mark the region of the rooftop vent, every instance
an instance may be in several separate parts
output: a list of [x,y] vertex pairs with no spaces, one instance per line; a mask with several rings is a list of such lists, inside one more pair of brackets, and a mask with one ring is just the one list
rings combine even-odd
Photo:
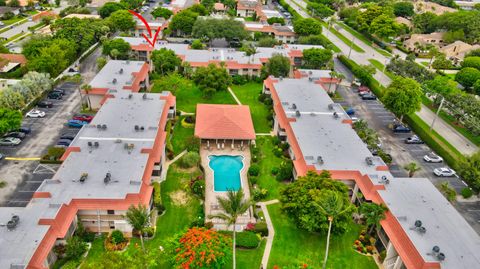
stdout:
[[99,147],[99,142],[97,141],[94,142],[94,147],[97,148]]
[[80,179],[78,180],[82,183],[84,183],[88,177],[88,173],[82,173]]
[[426,232],[426,228],[422,226],[422,221],[420,220],[416,220],[414,224],[414,227],[413,227],[409,229],[414,230],[420,233],[421,234],[425,234]]
[[339,118],[339,116],[337,112],[334,112],[333,114],[334,118],[337,118],[335,119]]
[[371,157],[366,157],[365,160],[367,164],[367,165],[372,166],[374,165],[373,158]]
[[107,172],[104,179],[104,183],[107,184],[111,181],[111,173],[109,172]]
[[93,146],[93,143],[90,141],[88,141],[87,144],[90,148],[91,147]]
[[135,125],[134,128],[135,131],[139,131],[139,126],[137,125]]
[[128,97],[128,99],[132,99],[133,98],[133,94],[129,94]]
[[18,215],[13,215],[11,218],[11,220],[7,222],[7,228],[8,230],[12,230],[16,228],[19,223],[20,219]]
[[125,148],[128,152],[130,154],[134,147],[134,144],[125,143],[124,146],[124,150]]
[[112,81],[113,84],[116,84],[117,83],[117,79],[115,77]]
[[445,260],[445,254],[441,252],[440,253],[440,248],[438,246],[434,246],[431,253],[428,253],[428,255],[434,256],[438,261],[442,261]]
[[314,79],[312,77],[309,77],[308,79],[311,83]]
[[280,81],[283,80],[283,76],[280,76],[279,79]]
[[145,100],[147,99],[147,95],[145,92],[142,96],[142,99]]
[[333,104],[329,104],[328,107],[328,109],[333,110]]
[[380,183],[387,185],[388,185],[390,181],[385,175],[381,177],[381,179]]
[[122,141],[122,140],[118,138],[118,139],[115,140],[115,143],[121,143]]
[[102,124],[101,128],[104,130],[108,129],[107,128],[107,125],[106,124]]
[[317,156],[317,163],[319,164],[323,164],[324,162],[323,158],[321,156]]
[[297,108],[296,104],[294,102],[292,105],[292,109],[296,110]]
[[124,71],[122,67],[119,71],[119,74],[123,74]]
[[300,117],[301,115],[300,111],[298,110],[297,109],[295,113],[296,117]]
[[97,129],[101,129],[102,127],[102,125],[100,124],[98,124],[96,125]]

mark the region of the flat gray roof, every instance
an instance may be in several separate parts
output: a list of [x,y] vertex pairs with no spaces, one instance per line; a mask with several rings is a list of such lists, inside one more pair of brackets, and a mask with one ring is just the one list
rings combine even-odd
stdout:
[[[72,152],[62,164],[52,179],[43,181],[37,192],[50,192],[52,198],[33,198],[26,208],[0,208],[0,224],[6,224],[13,214],[20,216],[20,224],[13,230],[9,232],[5,226],[0,226],[0,268],[10,268],[11,264],[25,265],[29,262],[34,252],[49,228],[49,225],[38,225],[38,221],[43,218],[50,219],[54,218],[62,204],[67,204],[74,198],[123,199],[129,193],[138,193],[146,164],[149,157],[148,153],[140,153],[143,148],[152,148],[158,131],[158,126],[166,101],[159,98],[169,93],[153,94],[129,93],[124,91],[116,92],[112,89],[109,93],[114,94],[116,98],[108,98],[99,110],[91,123],[83,127],[72,142],[71,147],[79,147],[81,152]],[[83,183],[78,182],[82,173],[88,173],[88,179]],[[106,173],[111,173],[111,181],[107,184],[103,183]],[[89,142],[99,142],[98,147],[88,145]],[[96,127],[106,124],[106,129]],[[139,126],[138,131],[135,130],[135,125]],[[127,150],[125,144],[131,145]]]
[[100,71],[89,84],[93,88],[106,88],[111,89],[122,90],[124,86],[132,85],[134,79],[134,75],[132,73],[140,71],[145,61],[136,61],[114,60],[110,60]]
[[[198,62],[221,61],[235,61],[241,64],[262,64],[260,58],[269,58],[275,54],[281,54],[286,56],[293,50],[298,50],[302,51],[311,48],[323,48],[322,46],[308,45],[296,45],[298,44],[291,45],[277,46],[273,48],[258,47],[256,50],[256,54],[248,56],[244,52],[233,49],[223,48],[212,48],[208,50],[194,50],[190,49],[188,44],[169,43],[165,41],[158,41],[154,48],[158,50],[162,48],[172,49],[177,55],[183,55],[185,56],[184,60],[188,62]],[[148,44],[143,38],[125,37],[118,37],[133,45]]]
[[[436,262],[437,260],[431,254],[433,246],[438,246],[441,252],[445,254],[445,260],[441,262],[441,268],[479,268],[480,264],[480,237],[444,196],[438,190],[427,178],[394,178],[389,184],[385,185],[385,190],[378,190],[381,197],[385,202],[389,209],[396,218],[425,261],[429,261]],[[424,234],[412,229],[416,220],[420,220],[426,229]]]
[[[297,120],[290,123],[295,135],[297,141],[308,165],[313,165],[319,170],[357,170],[367,174],[377,174],[376,166],[385,165],[381,159],[372,155],[365,144],[358,136],[352,128],[350,124],[342,123],[342,120],[350,118],[339,104],[335,104],[321,85],[307,78],[301,79],[293,79],[286,78],[280,79],[274,85],[284,110],[288,117],[293,117]],[[374,165],[367,165],[366,159],[368,156],[374,161]],[[323,165],[317,161],[319,156],[323,159]],[[296,116],[296,111],[300,112],[300,117]],[[391,178],[388,172],[386,175]]]

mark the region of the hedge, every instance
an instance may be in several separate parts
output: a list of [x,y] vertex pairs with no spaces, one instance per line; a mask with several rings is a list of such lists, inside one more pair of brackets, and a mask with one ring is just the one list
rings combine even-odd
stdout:
[[164,207],[162,203],[161,193],[160,184],[159,182],[153,182],[153,203],[156,208],[157,208],[158,214],[162,214],[164,210]]
[[[257,248],[260,242],[260,238],[253,232],[247,231],[243,231],[241,232],[237,232],[236,235],[236,247],[251,249]],[[233,233],[230,231],[220,231],[220,233],[223,233],[231,237]]]

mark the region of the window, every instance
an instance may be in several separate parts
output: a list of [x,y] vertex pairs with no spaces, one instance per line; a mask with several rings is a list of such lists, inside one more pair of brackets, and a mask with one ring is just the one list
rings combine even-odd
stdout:
[[115,213],[115,211],[113,210],[107,210],[107,214],[112,215],[116,214]]

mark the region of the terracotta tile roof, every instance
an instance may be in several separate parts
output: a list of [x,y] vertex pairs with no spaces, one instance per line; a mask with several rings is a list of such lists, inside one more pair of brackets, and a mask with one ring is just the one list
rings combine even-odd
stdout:
[[214,5],[214,9],[217,10],[222,11],[226,10],[226,9],[224,5],[225,4],[219,3],[215,3]]
[[224,105],[202,104],[198,104],[197,106],[195,130],[195,136],[206,139],[239,139],[248,140],[255,139],[255,133],[249,107],[244,105]]
[[5,60],[8,62],[16,63],[20,63],[21,65],[25,65],[27,62],[27,60],[23,54],[0,54],[0,58],[3,62]]

